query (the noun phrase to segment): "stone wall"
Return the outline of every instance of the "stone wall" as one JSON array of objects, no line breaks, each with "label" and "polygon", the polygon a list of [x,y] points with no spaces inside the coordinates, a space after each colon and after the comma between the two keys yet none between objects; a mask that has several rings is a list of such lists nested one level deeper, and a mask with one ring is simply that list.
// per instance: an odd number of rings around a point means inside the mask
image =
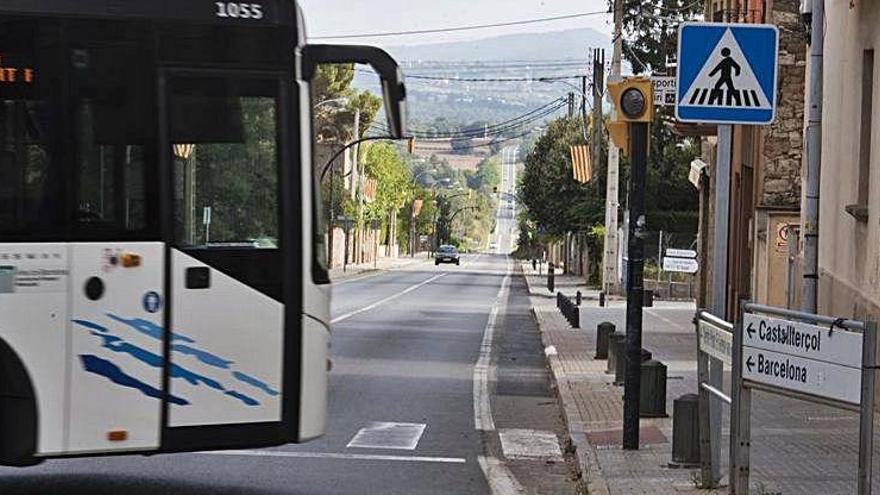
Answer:
[{"label": "stone wall", "polygon": [[763,178],[758,199],[758,206],[787,207],[798,207],[801,195],[801,164],[803,153],[804,96],[806,72],[806,45],[802,36],[798,13],[799,3],[795,0],[773,0],[768,6],[767,22],[779,26],[779,57],[778,70],[777,113],[775,123],[764,128],[762,152],[763,164]]}]

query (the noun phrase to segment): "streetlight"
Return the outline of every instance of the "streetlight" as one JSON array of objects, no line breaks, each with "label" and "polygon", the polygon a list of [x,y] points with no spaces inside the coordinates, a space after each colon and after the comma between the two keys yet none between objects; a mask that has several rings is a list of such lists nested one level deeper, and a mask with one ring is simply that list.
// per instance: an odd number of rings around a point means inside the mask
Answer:
[{"label": "streetlight", "polygon": [[[416,205],[417,199],[413,198],[410,221],[410,250],[411,258],[414,258],[417,242],[415,237],[416,233],[415,222],[416,224]],[[413,177],[413,184],[417,185],[417,179],[427,173],[436,173],[438,169],[427,169],[429,170],[424,170]]]}]

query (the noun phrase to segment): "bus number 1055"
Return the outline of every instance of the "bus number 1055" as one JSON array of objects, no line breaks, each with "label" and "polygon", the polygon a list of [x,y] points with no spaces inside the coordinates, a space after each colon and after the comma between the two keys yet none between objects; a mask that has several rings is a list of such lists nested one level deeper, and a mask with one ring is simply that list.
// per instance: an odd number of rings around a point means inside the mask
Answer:
[{"label": "bus number 1055", "polygon": [[258,20],[264,17],[263,9],[262,5],[254,3],[216,2],[217,9],[216,16],[223,18],[230,18],[253,19]]}]

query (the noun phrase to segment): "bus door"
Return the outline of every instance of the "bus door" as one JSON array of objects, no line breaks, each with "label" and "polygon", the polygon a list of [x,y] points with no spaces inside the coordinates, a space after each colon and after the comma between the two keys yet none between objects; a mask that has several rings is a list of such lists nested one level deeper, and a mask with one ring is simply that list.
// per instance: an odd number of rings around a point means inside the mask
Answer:
[{"label": "bus door", "polygon": [[157,211],[159,180],[155,71],[149,63],[149,47],[132,26],[86,22],[70,26],[68,43],[63,49],[70,98],[66,100],[64,116],[71,137],[64,169],[67,204],[70,313],[67,322],[69,336],[66,452],[73,453],[156,449],[160,445],[164,363],[163,359],[165,314],[168,305],[165,290],[165,251]]},{"label": "bus door", "polygon": [[171,325],[168,426],[173,428],[281,422],[284,344],[283,263],[280,225],[279,168],[282,146],[280,126],[282,109],[280,76],[169,70],[162,77],[164,107],[162,119],[166,122],[174,191],[173,214],[174,242],[170,249]]}]

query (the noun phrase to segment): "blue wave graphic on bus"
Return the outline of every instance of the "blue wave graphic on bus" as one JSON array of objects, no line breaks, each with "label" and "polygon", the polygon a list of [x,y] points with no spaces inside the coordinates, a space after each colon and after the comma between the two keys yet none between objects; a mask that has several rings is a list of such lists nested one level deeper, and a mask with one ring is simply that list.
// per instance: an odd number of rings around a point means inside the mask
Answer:
[{"label": "blue wave graphic on bus", "polygon": [[[72,320],[102,341],[102,347],[116,353],[126,354],[151,367],[160,368],[166,363],[161,356],[133,344],[114,334],[109,328],[88,320]],[[154,388],[126,374],[117,365],[93,356],[88,360],[90,366],[86,366],[86,355],[82,355],[83,365],[87,371],[103,376],[118,384],[137,389],[149,397],[159,397],[154,394]],[[219,382],[194,372],[172,362],[169,367],[169,375],[174,379],[182,379],[194,386],[204,385],[239,401],[248,406],[257,406],[261,403],[249,395],[227,388]],[[183,343],[171,345],[172,352],[192,356],[203,364],[219,369],[230,370],[234,362],[187,344],[195,344],[196,341],[182,334],[173,333],[171,339]],[[127,319],[111,314],[106,314],[110,319],[123,324],[140,333],[161,341],[165,330],[160,326],[143,319]],[[257,389],[270,396],[276,396],[280,393],[260,380],[239,371],[232,371],[232,376],[238,381]],[[190,405],[188,400],[173,396],[169,401],[178,405]]]},{"label": "blue wave graphic on bus", "polygon": [[[80,355],[83,366],[86,371],[105,377],[117,384],[138,390],[145,395],[152,398],[161,399],[162,395],[161,391],[125,373],[117,366],[111,362],[92,355]],[[173,404],[180,405],[187,405],[191,404],[187,400],[171,395],[168,400]]]}]

